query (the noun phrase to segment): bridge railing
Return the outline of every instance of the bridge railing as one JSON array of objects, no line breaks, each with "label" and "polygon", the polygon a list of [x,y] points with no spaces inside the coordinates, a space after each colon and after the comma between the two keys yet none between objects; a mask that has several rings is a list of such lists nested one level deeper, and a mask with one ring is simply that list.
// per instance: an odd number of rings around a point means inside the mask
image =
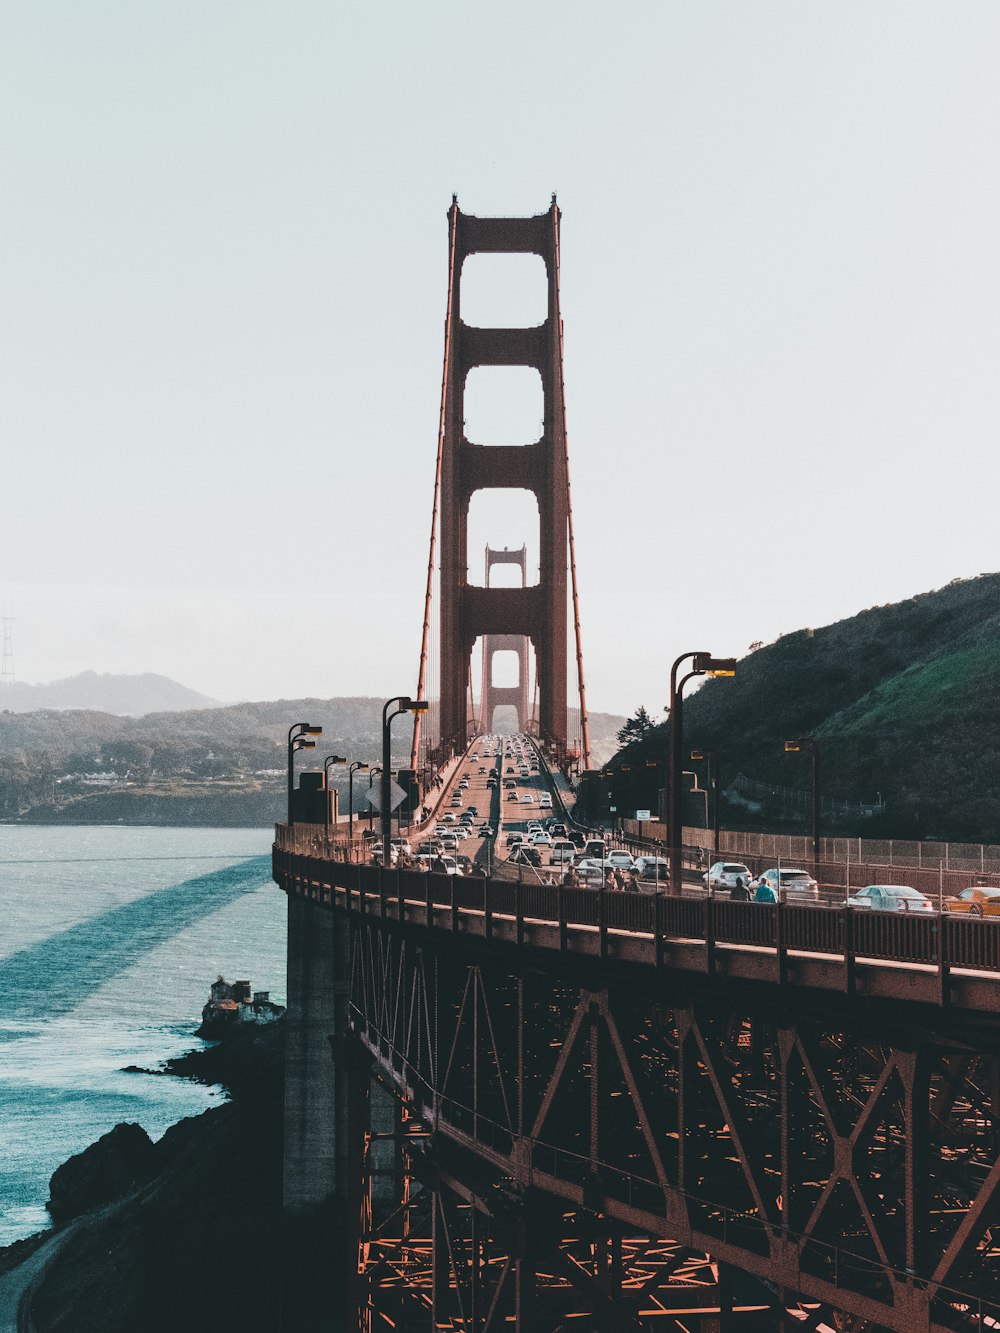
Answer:
[{"label": "bridge railing", "polygon": [[603,954],[608,933],[703,944],[710,958],[721,948],[755,947],[775,951],[781,958],[793,954],[841,955],[849,966],[855,958],[926,965],[943,974],[953,967],[1000,973],[1000,918],[976,918],[949,912],[879,912],[842,905],[738,902],[705,896],[671,897],[662,892],[586,888],[444,875],[339,862],[294,853],[276,846],[273,853],[275,878],[332,896],[334,890],[344,891],[343,907],[362,914],[413,920],[441,929],[469,933],[469,923],[462,914],[481,914],[486,920],[485,934],[489,937],[495,917],[517,921],[519,940],[526,922],[558,924],[563,942],[570,930],[599,931]]}]

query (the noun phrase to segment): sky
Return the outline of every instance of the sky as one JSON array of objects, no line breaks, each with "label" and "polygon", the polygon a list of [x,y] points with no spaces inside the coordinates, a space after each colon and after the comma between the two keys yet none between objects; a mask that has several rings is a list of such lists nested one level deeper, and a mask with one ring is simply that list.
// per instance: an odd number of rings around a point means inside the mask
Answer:
[{"label": "sky", "polygon": [[[671,659],[689,649],[741,656],[750,645],[997,568],[1000,300],[1000,7],[993,0],[643,3],[314,3],[310,0],[55,0],[44,5],[5,4],[0,48],[0,247],[0,602],[12,620],[14,676],[36,684],[83,671],[160,672],[220,700],[412,693],[416,684],[440,394],[449,202],[485,216],[541,213],[559,196],[567,413],[589,706],[615,712],[663,708]],[[466,307],[491,322],[533,322],[538,295],[531,266],[469,269]],[[478,579],[484,544],[538,547],[534,506],[517,495],[474,502],[469,565]],[[516,386],[475,394],[467,407],[501,435],[529,428],[537,405]]]}]

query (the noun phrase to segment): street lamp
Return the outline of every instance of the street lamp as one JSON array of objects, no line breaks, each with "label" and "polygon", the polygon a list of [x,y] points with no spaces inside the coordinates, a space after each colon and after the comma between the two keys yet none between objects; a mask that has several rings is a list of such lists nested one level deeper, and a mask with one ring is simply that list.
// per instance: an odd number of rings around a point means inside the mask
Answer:
[{"label": "street lamp", "polygon": [[[682,723],[682,701],[684,684],[695,676],[713,676],[730,677],[735,675],[736,661],[732,658],[716,658],[709,652],[689,652],[678,657],[672,665],[670,676],[670,739],[668,785],[668,830],[670,869],[670,892],[672,896],[680,896],[682,873],[682,786],[681,781]],[[678,671],[682,663],[692,658],[690,670],[678,682]]]},{"label": "street lamp", "polygon": [[[429,712],[429,703],[425,700],[413,700],[407,696],[398,696],[386,701],[383,709],[382,732],[381,819],[382,841],[382,865],[388,868],[391,863],[391,828],[392,812],[390,807],[391,801],[391,723],[394,718],[405,713],[423,714]],[[392,713],[388,712],[394,705],[398,705]]]},{"label": "street lamp", "polygon": [[361,761],[354,761],[350,766],[348,771],[349,785],[349,844],[353,849],[353,778],[355,771],[368,768],[368,764]]},{"label": "street lamp", "polygon": [[333,765],[347,763],[346,758],[338,755],[329,755],[323,760],[324,783],[326,801],[324,814],[325,834],[329,835],[331,820],[331,807],[329,777],[329,770]]},{"label": "street lamp", "polygon": [[372,805],[370,795],[374,776],[381,773],[382,769],[380,765],[376,765],[371,767],[369,775],[369,809],[368,813],[369,819],[369,832],[371,832],[373,825],[374,806]]},{"label": "street lamp", "polygon": [[693,780],[691,791],[692,794],[698,793],[704,795],[705,799],[705,824],[706,830],[709,826],[709,798],[708,789],[699,786],[698,779],[698,772],[690,770],[683,770],[682,776],[691,776]]},{"label": "street lamp", "polygon": [[293,808],[294,774],[294,754],[297,749],[315,748],[316,742],[314,738],[322,733],[322,727],[310,723],[300,722],[289,727],[287,746],[287,821],[290,826],[294,823]]},{"label": "street lamp", "polygon": [[820,835],[819,768],[818,745],[813,738],[803,737],[793,740],[785,740],[784,749],[786,753],[807,752],[811,758],[812,796],[812,833],[814,866],[812,871],[818,880],[818,867],[820,852]]},{"label": "street lamp", "polygon": [[720,825],[720,816],[717,767],[715,762],[716,756],[714,751],[697,749],[690,752],[690,761],[699,762],[704,761],[706,765],[706,787],[711,791],[712,809],[713,853],[713,863],[719,859]]}]

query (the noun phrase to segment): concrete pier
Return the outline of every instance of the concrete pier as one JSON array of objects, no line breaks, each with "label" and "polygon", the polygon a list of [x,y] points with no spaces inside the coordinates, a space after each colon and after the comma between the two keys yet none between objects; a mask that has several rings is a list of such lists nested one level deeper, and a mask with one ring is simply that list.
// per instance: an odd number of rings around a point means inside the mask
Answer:
[{"label": "concrete pier", "polygon": [[285,1112],[283,1201],[286,1215],[337,1199],[346,1203],[348,1187],[348,1060],[335,1061],[336,1048],[344,1041],[350,980],[349,927],[343,914],[325,910],[311,900],[288,895],[288,925]]}]

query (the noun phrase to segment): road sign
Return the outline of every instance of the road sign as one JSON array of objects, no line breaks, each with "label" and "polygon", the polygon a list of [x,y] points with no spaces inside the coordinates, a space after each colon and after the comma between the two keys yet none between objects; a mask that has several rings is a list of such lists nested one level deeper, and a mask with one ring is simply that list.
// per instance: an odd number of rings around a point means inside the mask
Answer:
[{"label": "road sign", "polygon": [[[407,797],[407,793],[396,781],[391,779],[389,788],[390,794],[390,812],[395,810]],[[371,788],[367,796],[368,801],[374,810],[381,811],[381,782]]]},{"label": "road sign", "polygon": [[641,822],[652,820],[651,811],[646,809],[636,811],[636,821]]}]

